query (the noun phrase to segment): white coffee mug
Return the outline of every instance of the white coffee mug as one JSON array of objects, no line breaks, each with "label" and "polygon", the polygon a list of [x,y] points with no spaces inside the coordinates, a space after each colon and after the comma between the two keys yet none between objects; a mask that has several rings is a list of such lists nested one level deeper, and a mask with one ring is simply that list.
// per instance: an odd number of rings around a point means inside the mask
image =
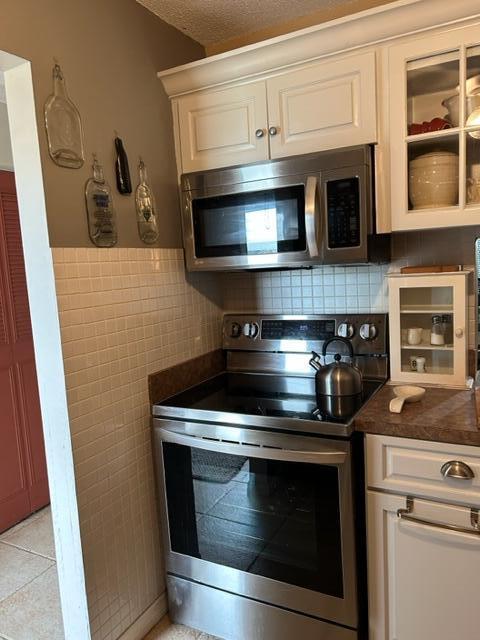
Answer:
[{"label": "white coffee mug", "polygon": [[424,373],[425,371],[425,363],[426,361],[425,357],[419,356],[411,356],[409,360],[410,362],[410,367],[411,371],[414,371],[420,373]]},{"label": "white coffee mug", "polygon": [[408,328],[407,335],[407,340],[408,344],[412,345],[416,345],[421,343],[422,339],[422,331],[423,331],[421,327],[410,327],[412,328]]},{"label": "white coffee mug", "polygon": [[417,361],[416,359],[417,365],[417,372],[420,373],[424,373],[425,371],[425,364],[426,360],[425,357],[417,357]]}]

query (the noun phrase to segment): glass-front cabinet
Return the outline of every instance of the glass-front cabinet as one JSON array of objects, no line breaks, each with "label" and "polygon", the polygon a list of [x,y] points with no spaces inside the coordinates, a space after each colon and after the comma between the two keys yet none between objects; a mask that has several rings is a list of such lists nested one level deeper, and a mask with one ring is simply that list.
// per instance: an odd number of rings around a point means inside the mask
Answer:
[{"label": "glass-front cabinet", "polygon": [[465,387],[467,376],[467,280],[468,272],[451,272],[453,273],[411,274],[389,274],[389,311],[390,333],[391,377],[393,382],[423,383],[439,384],[447,386]]},{"label": "glass-front cabinet", "polygon": [[480,28],[477,26],[452,30],[435,36],[425,36],[389,48],[389,125],[390,137],[392,230],[400,230],[480,224]]}]

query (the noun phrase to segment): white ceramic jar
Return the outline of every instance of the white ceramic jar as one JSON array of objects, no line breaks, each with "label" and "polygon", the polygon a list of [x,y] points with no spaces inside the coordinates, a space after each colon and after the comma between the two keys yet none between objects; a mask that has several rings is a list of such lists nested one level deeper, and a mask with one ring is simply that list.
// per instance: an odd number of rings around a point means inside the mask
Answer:
[{"label": "white ceramic jar", "polygon": [[416,209],[435,208],[453,206],[458,203],[458,181],[459,171],[457,154],[444,151],[434,151],[417,157],[409,163],[409,194],[412,205]]}]

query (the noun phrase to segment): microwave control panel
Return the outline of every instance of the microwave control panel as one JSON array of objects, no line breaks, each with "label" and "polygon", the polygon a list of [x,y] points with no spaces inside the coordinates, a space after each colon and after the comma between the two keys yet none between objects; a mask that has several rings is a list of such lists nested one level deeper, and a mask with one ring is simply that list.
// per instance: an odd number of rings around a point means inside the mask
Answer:
[{"label": "microwave control panel", "polygon": [[360,246],[361,242],[360,186],[358,177],[350,177],[326,182],[326,195],[328,230],[328,249],[339,249]]}]

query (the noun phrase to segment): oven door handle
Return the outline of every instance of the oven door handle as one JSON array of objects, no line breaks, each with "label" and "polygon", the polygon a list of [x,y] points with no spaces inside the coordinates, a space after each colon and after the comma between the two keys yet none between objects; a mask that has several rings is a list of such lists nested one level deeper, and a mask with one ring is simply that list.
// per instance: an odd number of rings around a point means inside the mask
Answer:
[{"label": "oven door handle", "polygon": [[317,239],[318,237],[318,232],[317,225],[320,224],[321,218],[318,206],[318,180],[316,176],[308,176],[306,181],[305,190],[305,227],[307,247],[310,257],[315,258],[320,256]]},{"label": "oven door handle", "polygon": [[318,450],[302,450],[288,449],[267,445],[263,446],[259,445],[244,444],[240,442],[217,440],[215,439],[189,435],[182,433],[183,429],[179,427],[169,427],[163,426],[155,429],[156,433],[160,440],[199,449],[240,456],[282,461],[328,465],[342,465],[346,459],[346,452],[320,446],[320,439]]}]

